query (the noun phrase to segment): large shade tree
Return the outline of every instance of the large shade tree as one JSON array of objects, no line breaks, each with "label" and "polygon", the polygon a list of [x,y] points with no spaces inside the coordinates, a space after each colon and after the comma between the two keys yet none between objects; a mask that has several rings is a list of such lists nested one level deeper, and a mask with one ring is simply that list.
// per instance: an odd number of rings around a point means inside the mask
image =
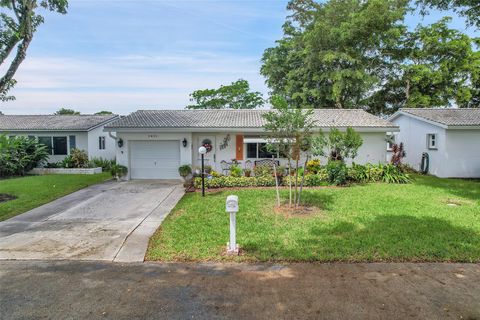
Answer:
[{"label": "large shade tree", "polygon": [[264,100],[260,92],[251,91],[248,81],[240,79],[228,85],[223,85],[215,89],[206,89],[194,91],[190,96],[190,100],[195,103],[186,107],[189,109],[252,109],[260,107],[264,104]]},{"label": "large shade tree", "polygon": [[38,12],[43,9],[65,14],[68,6],[68,0],[0,0],[0,67],[7,63],[7,59],[11,57],[10,61],[4,72],[0,77],[0,101],[4,101],[14,99],[14,97],[8,95],[8,92],[15,84],[14,76],[20,65],[24,60],[26,56],[27,50],[33,38],[34,33],[39,25],[44,22],[43,16]]},{"label": "large shade tree", "polygon": [[301,107],[353,108],[367,105],[368,100],[373,93],[371,89],[380,83],[382,75],[388,73],[389,62],[386,58],[391,52],[391,48],[398,42],[405,30],[405,26],[401,23],[407,10],[406,0],[331,0],[321,4],[311,0],[292,0],[288,7],[292,13],[283,27],[284,37],[278,41],[276,46],[265,51],[261,71],[273,93],[286,96],[294,106]]},{"label": "large shade tree", "polygon": [[479,67],[479,54],[476,50],[479,39],[471,38],[459,31],[448,27],[448,17],[428,26],[420,26],[410,32],[403,21],[410,2],[402,0],[332,0],[322,3],[311,0],[292,0],[287,7],[292,12],[284,26],[284,36],[275,46],[265,51],[261,70],[272,93],[286,97],[291,105],[301,108],[307,107],[320,108],[363,108],[377,114],[390,114],[400,107],[478,106],[480,82]]}]

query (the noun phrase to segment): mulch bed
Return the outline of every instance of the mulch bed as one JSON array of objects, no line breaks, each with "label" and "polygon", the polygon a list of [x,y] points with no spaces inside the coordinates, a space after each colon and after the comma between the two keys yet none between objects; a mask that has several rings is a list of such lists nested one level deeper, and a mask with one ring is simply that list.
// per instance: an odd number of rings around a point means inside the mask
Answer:
[{"label": "mulch bed", "polygon": [[18,197],[8,194],[4,194],[0,193],[0,203],[16,199]]},{"label": "mulch bed", "polygon": [[287,204],[284,204],[279,207],[275,205],[274,211],[275,213],[280,214],[286,217],[286,218],[297,217],[306,217],[320,214],[324,215],[324,213],[320,208],[313,206],[303,206],[291,207]]}]

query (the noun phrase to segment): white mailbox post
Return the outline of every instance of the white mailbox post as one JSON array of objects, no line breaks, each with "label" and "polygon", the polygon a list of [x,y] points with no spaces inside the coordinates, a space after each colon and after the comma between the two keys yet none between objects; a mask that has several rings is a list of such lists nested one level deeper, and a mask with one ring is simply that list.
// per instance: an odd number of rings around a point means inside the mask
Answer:
[{"label": "white mailbox post", "polygon": [[239,251],[239,247],[236,243],[236,214],[239,209],[238,200],[238,196],[233,195],[229,195],[226,200],[226,210],[230,215],[230,240],[227,244],[227,254],[232,255],[238,255]]}]

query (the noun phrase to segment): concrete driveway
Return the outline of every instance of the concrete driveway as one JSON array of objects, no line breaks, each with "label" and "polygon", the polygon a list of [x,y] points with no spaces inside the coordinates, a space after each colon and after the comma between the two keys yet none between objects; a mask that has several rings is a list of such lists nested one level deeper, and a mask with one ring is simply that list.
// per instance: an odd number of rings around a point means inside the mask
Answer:
[{"label": "concrete driveway", "polygon": [[30,211],[0,223],[0,259],[61,259],[117,261],[122,262],[143,261],[149,238],[158,227],[166,216],[184,194],[183,188],[178,181],[149,181],[109,182],[92,186],[76,192]]}]

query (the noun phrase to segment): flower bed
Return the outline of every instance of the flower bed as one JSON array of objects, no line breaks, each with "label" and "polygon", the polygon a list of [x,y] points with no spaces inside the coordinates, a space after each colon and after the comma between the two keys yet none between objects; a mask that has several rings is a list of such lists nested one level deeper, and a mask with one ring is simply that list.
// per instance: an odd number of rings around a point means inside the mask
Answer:
[{"label": "flower bed", "polygon": [[[205,178],[205,188],[213,188],[236,187],[258,187],[275,186],[275,181],[274,177],[270,176],[252,177],[242,177],[222,176],[217,177],[213,177]],[[195,188],[201,188],[202,179],[200,177],[196,177],[194,182]]]},{"label": "flower bed", "polygon": [[[315,173],[307,172],[304,178],[304,187],[312,187],[332,185],[341,185],[347,183],[365,183],[374,182],[397,183],[407,183],[411,181],[410,176],[399,168],[389,164],[385,165],[384,164],[372,165],[373,164],[361,165],[354,164],[349,168],[344,165],[338,165],[322,166],[315,169]],[[243,176],[239,177],[218,175],[220,174],[212,171],[212,175],[205,178],[205,188],[212,188],[239,187],[268,187],[275,186],[275,180],[272,174],[268,172],[259,176],[249,177]],[[291,180],[292,186],[295,182],[295,176],[287,176],[279,179],[279,185],[288,186]],[[201,188],[201,177],[196,177],[194,181],[195,188]],[[298,176],[298,184],[301,183],[302,177]]]}]

